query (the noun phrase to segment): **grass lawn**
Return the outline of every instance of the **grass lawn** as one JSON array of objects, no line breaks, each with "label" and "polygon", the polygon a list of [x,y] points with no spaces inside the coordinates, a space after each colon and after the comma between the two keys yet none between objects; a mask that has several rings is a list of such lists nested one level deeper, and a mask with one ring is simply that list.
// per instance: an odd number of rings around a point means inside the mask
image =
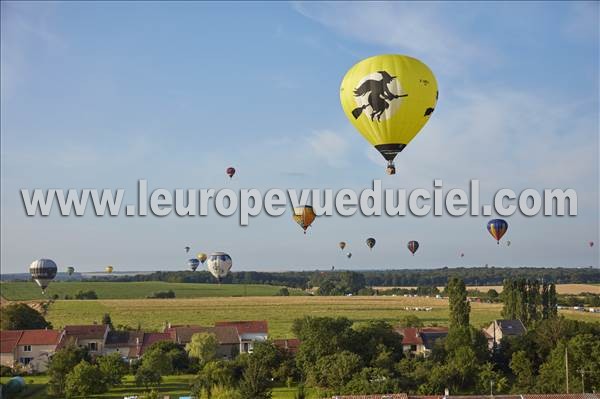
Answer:
[{"label": "grass lawn", "polygon": [[[163,394],[171,396],[171,399],[175,399],[180,396],[189,395],[189,388],[193,375],[175,375],[164,377],[163,383],[158,391]],[[121,386],[112,389],[106,393],[98,395],[93,395],[89,398],[116,399],[121,399],[125,396],[136,395],[142,395],[146,390],[142,387],[137,387],[132,376],[126,376]],[[47,398],[45,387],[47,380],[47,376],[32,376],[30,377],[25,377],[27,384],[26,390],[13,398],[17,399],[38,399]],[[296,387],[289,388],[285,387],[278,387],[273,389],[273,399],[293,399],[297,391]],[[310,399],[317,398],[310,390],[306,390]],[[0,381],[5,384],[10,377],[1,377]]]},{"label": "grass lawn", "polygon": [[[155,292],[173,290],[177,298],[221,297],[234,296],[273,296],[281,287],[277,286],[254,284],[245,285],[241,284],[209,284],[173,283],[153,281],[145,282],[87,282],[74,281],[70,282],[52,282],[43,296],[35,282],[0,282],[0,294],[6,299],[24,301],[28,300],[49,299],[55,294],[62,298],[66,295],[74,296],[80,290],[86,291],[91,290],[95,291],[99,299],[143,299]],[[305,295],[302,290],[289,289],[291,295]]]}]

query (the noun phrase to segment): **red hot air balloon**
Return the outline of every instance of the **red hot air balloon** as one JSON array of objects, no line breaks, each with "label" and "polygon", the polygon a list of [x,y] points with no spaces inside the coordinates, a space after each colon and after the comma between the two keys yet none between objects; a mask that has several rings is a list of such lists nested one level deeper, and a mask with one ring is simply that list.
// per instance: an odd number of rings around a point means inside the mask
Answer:
[{"label": "red hot air balloon", "polygon": [[407,246],[409,250],[412,253],[413,257],[416,251],[417,251],[419,247],[419,243],[416,241],[409,241],[408,245]]},{"label": "red hot air balloon", "polygon": [[228,167],[226,170],[226,174],[230,177],[228,178],[232,178],[236,172],[235,168],[231,167]]}]

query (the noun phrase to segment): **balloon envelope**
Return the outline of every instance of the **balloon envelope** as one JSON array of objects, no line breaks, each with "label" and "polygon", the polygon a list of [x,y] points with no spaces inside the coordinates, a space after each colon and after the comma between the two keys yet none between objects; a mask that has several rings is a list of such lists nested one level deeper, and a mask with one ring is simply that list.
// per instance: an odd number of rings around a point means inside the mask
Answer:
[{"label": "balloon envelope", "polygon": [[29,267],[29,271],[31,276],[41,289],[43,294],[50,283],[53,280],[57,273],[58,268],[55,262],[49,259],[40,259],[31,263]]},{"label": "balloon envelope", "polygon": [[502,238],[507,231],[508,227],[508,223],[502,219],[493,219],[488,222],[487,227],[488,231],[497,242],[499,244],[500,239]]},{"label": "balloon envelope", "polygon": [[73,274],[75,269],[73,268],[75,267],[68,267],[67,270],[67,272],[69,276]]},{"label": "balloon envelope", "polygon": [[114,268],[112,267],[114,266],[108,266],[105,268],[105,272],[110,274],[111,273],[112,273]]},{"label": "balloon envelope", "polygon": [[230,177],[228,178],[232,178],[236,172],[235,168],[231,167],[228,167],[226,170],[226,174]]},{"label": "balloon envelope", "polygon": [[207,261],[207,266],[208,270],[215,278],[220,279],[228,274],[232,266],[232,261],[231,257],[227,254],[223,252],[216,252],[209,255]]},{"label": "balloon envelope", "polygon": [[409,56],[388,54],[375,56],[363,60],[354,65],[344,76],[340,90],[340,100],[345,114],[352,124],[369,143],[375,147],[388,162],[388,174],[395,174],[393,161],[397,154],[402,151],[427,123],[437,104],[438,92],[437,82],[431,70],[422,62]]},{"label": "balloon envelope", "polygon": [[193,271],[196,271],[200,263],[200,261],[198,259],[194,258],[190,259],[189,259],[187,263],[188,267]]},{"label": "balloon envelope", "polygon": [[373,238],[368,238],[366,241],[366,245],[371,249],[375,246],[376,242],[377,241]]},{"label": "balloon envelope", "polygon": [[343,251],[346,246],[346,243],[342,241],[338,243],[338,245],[341,250]]},{"label": "balloon envelope", "polygon": [[184,248],[187,254],[190,250],[190,248],[191,247],[188,246],[184,247]]},{"label": "balloon envelope", "polygon": [[413,240],[408,242],[407,247],[409,250],[413,255],[413,257],[416,251],[417,251],[419,247],[419,243],[418,242]]},{"label": "balloon envelope", "polygon": [[303,206],[297,207],[293,209],[293,218],[296,223],[303,229],[305,234],[308,228],[313,222],[316,216],[313,210],[312,206]]},{"label": "balloon envelope", "polygon": [[347,255],[347,258],[351,258],[352,257],[352,253],[347,253],[346,257]]},{"label": "balloon envelope", "polygon": [[197,254],[196,258],[197,258],[203,265],[207,258],[207,255],[204,253],[201,252]]}]

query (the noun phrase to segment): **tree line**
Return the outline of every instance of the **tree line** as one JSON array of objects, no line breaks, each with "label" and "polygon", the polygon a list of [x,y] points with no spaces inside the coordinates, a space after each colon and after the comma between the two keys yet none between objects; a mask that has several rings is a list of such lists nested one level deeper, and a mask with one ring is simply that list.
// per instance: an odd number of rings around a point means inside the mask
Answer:
[{"label": "tree line", "polygon": [[[527,267],[511,268],[513,267],[485,267],[422,269],[398,270],[382,270],[354,271],[362,276],[365,286],[444,286],[454,277],[462,279],[466,285],[502,285],[504,280],[522,278],[528,280],[538,280],[556,284],[575,283],[600,283],[600,270],[591,268],[539,268]],[[324,275],[335,275],[343,272],[328,268],[324,270],[290,272],[260,272],[250,271],[232,272],[221,280],[221,284],[259,284],[282,285],[295,288],[309,288]],[[90,280],[127,281],[159,281],[183,283],[216,283],[214,277],[205,271],[160,271],[152,273],[130,276],[108,277],[96,276]]]}]

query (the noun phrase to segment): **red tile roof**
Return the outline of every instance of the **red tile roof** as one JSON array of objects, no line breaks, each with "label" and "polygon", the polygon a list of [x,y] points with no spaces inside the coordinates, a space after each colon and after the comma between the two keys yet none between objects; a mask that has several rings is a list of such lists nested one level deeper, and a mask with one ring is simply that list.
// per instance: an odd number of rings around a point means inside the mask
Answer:
[{"label": "red tile roof", "polygon": [[12,331],[0,331],[0,353],[13,353],[21,336],[23,332],[22,330],[14,330]]},{"label": "red tile roof", "polygon": [[277,339],[273,340],[273,343],[278,347],[286,350],[293,354],[295,354],[298,350],[300,345],[300,341],[301,340],[293,338],[295,339]]},{"label": "red tile roof", "polygon": [[419,329],[415,327],[406,327],[404,328],[398,328],[395,330],[403,336],[402,341],[402,345],[421,345],[424,343],[418,333]]},{"label": "red tile roof", "polygon": [[332,399],[408,399],[408,398],[407,394],[403,393],[399,393],[401,394],[381,394],[363,395],[359,395],[337,396],[332,396]]},{"label": "red tile roof", "polygon": [[80,339],[103,339],[105,334],[109,326],[106,325],[91,324],[93,325],[73,325],[64,327],[65,335],[78,337],[76,338]]},{"label": "red tile roof", "polygon": [[164,330],[165,333],[170,333],[174,341],[180,344],[186,344],[190,342],[193,335],[199,333],[211,333],[215,335],[220,345],[221,344],[239,344],[239,337],[237,329],[235,327],[227,326],[218,326],[214,327],[196,326],[187,325],[185,326],[172,326]]},{"label": "red tile roof", "polygon": [[53,330],[43,330],[24,330],[18,342],[18,345],[57,345],[61,336],[61,331]]},{"label": "red tile roof", "polygon": [[140,350],[139,355],[143,355],[144,352],[153,344],[157,342],[165,341],[169,341],[173,342],[173,339],[170,333],[144,333],[143,342]]},{"label": "red tile roof", "polygon": [[220,321],[215,323],[215,326],[218,327],[226,326],[235,327],[240,335],[245,334],[261,333],[268,334],[268,324],[266,320],[260,320],[258,321]]}]

